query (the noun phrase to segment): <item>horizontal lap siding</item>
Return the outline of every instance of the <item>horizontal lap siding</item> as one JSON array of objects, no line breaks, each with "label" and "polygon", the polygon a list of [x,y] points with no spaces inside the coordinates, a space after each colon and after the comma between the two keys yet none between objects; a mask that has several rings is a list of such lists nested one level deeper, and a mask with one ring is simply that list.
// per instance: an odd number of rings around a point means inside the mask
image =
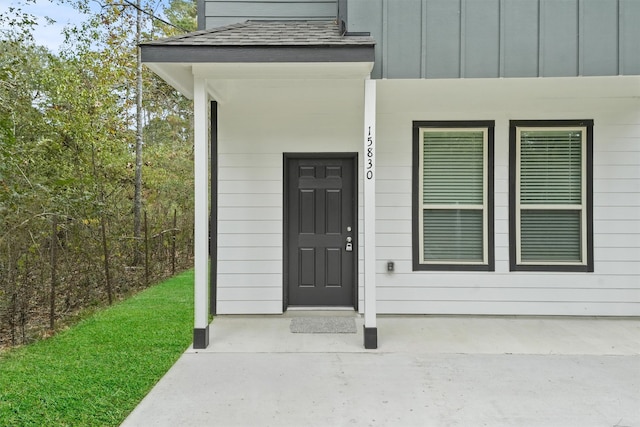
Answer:
[{"label": "horizontal lap siding", "polygon": [[[595,261],[601,260],[603,266],[614,274],[630,270],[635,271],[636,275],[640,275],[640,211],[640,125],[640,115],[637,110],[624,113],[612,111],[604,114],[600,122],[599,129],[595,136],[605,139],[606,143],[594,145],[594,225]],[[639,300],[636,284],[636,295],[629,298],[630,302]]]},{"label": "horizontal lap siding", "polygon": [[483,301],[413,301],[388,301],[383,305],[379,305],[383,311],[378,312],[414,314],[421,314],[428,313],[432,314],[463,315],[473,314],[480,315],[545,315],[554,316],[558,315],[569,316],[586,316],[637,315],[637,302],[621,302],[617,303],[603,302],[595,302],[587,304],[581,302],[559,301],[542,303],[537,301],[509,301],[505,302]]},{"label": "horizontal lap siding", "polygon": [[[540,292],[540,288],[534,287],[529,288],[477,287],[453,287],[447,282],[439,286],[434,284],[421,290],[422,294],[426,300],[433,302],[438,301],[483,302],[525,302],[554,303],[559,301],[577,303],[589,303],[593,301],[611,303],[629,303],[629,293],[624,289],[609,288],[605,289],[581,289],[577,293],[575,288],[564,288],[557,286],[548,286],[544,288],[544,292]],[[413,301],[415,295],[414,288],[404,287],[400,288],[388,287],[381,287],[378,292],[380,300],[391,301]]]},{"label": "horizontal lap siding", "polygon": [[[637,103],[624,98],[627,87],[600,87],[602,81],[525,79],[520,82],[493,80],[378,82],[377,222],[377,263],[378,308],[381,313],[591,315],[637,315],[640,298],[640,116]],[[220,313],[279,313],[282,309],[283,264],[282,247],[282,152],[360,151],[362,115],[362,82],[305,82],[304,86],[282,82],[258,82],[234,89],[234,96],[219,106],[219,172],[218,307]],[[594,118],[594,216],[595,272],[590,274],[509,272],[508,227],[508,127],[510,119],[573,119]],[[413,272],[411,254],[411,124],[412,120],[495,120],[495,272]],[[361,243],[363,219],[362,197],[360,193],[359,221]],[[386,262],[395,261],[395,273],[386,273]],[[359,282],[362,286],[363,263],[361,250],[359,264]]]},{"label": "horizontal lap siding", "polygon": [[[605,99],[608,90],[592,90],[601,83],[574,79],[543,82],[525,79],[519,88],[504,80],[453,82],[419,81],[399,83],[392,81],[379,81],[378,108],[377,254],[378,309],[382,313],[454,314],[622,315],[640,315],[640,107],[635,101]],[[594,119],[594,217],[595,273],[509,272],[508,153],[508,128],[510,119]],[[412,140],[411,125],[413,120],[495,120],[495,272],[412,272],[411,197]],[[464,85],[470,99],[482,94],[483,108],[450,101]],[[395,261],[395,271],[389,274],[385,268],[388,261]]]},{"label": "horizontal lap siding", "polygon": [[205,0],[204,15],[206,28],[211,28],[252,20],[332,20],[336,19],[337,9],[336,0],[215,0]]},{"label": "horizontal lap siding", "polygon": [[301,85],[278,81],[252,82],[238,84],[231,98],[219,105],[219,163],[218,290],[218,314],[282,313],[283,296],[283,152],[359,151],[361,142],[362,82],[328,82],[316,81]]}]

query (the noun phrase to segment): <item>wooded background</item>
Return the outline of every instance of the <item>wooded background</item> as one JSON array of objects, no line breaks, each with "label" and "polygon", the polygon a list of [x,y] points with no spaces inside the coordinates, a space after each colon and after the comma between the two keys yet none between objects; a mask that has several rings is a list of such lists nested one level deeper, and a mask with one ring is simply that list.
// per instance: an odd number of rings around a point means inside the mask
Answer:
[{"label": "wooded background", "polygon": [[[140,5],[143,13],[127,0],[109,0],[98,6],[85,0],[60,0],[75,7],[83,22],[65,27],[65,42],[56,53],[38,45],[33,36],[36,19],[17,5],[0,12],[0,346],[25,344],[51,332],[85,309],[108,304],[192,265],[193,215],[193,163],[192,104],[146,69],[143,73],[142,110],[136,108],[136,70],[137,66],[136,23],[140,12],[139,40],[150,40],[196,29],[196,8],[194,0],[174,0],[163,7],[157,0]],[[136,169],[141,173],[141,210],[134,209]],[[136,131],[140,128],[144,151],[141,164],[136,166]],[[137,214],[142,227],[133,232]],[[169,25],[152,17],[162,14]]]}]

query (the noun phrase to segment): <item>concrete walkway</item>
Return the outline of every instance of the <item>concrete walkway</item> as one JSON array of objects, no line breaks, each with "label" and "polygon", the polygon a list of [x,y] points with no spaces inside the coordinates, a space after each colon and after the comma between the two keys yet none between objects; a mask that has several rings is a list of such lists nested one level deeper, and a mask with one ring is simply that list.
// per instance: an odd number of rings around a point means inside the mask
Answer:
[{"label": "concrete walkway", "polygon": [[205,351],[189,349],[124,422],[123,426],[574,426],[640,426],[640,319],[501,317],[382,316],[378,318],[379,350],[363,350],[362,319],[356,315],[357,334],[294,334],[289,331],[291,316],[332,315],[355,316],[351,313],[320,313],[290,312],[283,316],[220,316],[211,324],[211,345]]}]

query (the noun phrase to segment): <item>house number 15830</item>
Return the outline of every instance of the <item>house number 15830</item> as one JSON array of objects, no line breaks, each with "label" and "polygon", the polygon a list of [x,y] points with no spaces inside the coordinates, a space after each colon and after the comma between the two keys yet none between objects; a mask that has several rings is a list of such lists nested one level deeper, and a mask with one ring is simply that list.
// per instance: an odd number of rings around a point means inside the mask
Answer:
[{"label": "house number 15830", "polygon": [[373,143],[374,143],[372,134],[371,133],[371,126],[369,126],[368,129],[367,141],[366,154],[366,178],[369,180],[373,179],[373,167],[375,159],[374,148]]}]

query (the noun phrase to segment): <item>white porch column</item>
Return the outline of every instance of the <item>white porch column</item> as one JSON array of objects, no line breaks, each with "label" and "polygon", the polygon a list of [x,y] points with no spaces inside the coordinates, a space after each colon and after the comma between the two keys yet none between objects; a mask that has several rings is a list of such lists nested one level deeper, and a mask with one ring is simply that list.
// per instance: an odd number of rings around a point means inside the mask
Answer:
[{"label": "white porch column", "polygon": [[377,349],[376,300],[376,245],[375,238],[376,232],[375,217],[376,201],[375,189],[376,173],[376,154],[375,150],[376,134],[376,80],[365,80],[364,103],[364,149],[363,153],[364,193],[364,345],[366,349]]},{"label": "white porch column", "polygon": [[207,348],[209,342],[209,219],[209,185],[208,166],[209,162],[208,149],[208,127],[209,123],[208,116],[208,99],[205,80],[199,77],[194,77],[194,177],[195,195],[194,206],[195,210],[194,227],[194,268],[195,272],[194,297],[194,336],[193,347],[197,349]]}]

